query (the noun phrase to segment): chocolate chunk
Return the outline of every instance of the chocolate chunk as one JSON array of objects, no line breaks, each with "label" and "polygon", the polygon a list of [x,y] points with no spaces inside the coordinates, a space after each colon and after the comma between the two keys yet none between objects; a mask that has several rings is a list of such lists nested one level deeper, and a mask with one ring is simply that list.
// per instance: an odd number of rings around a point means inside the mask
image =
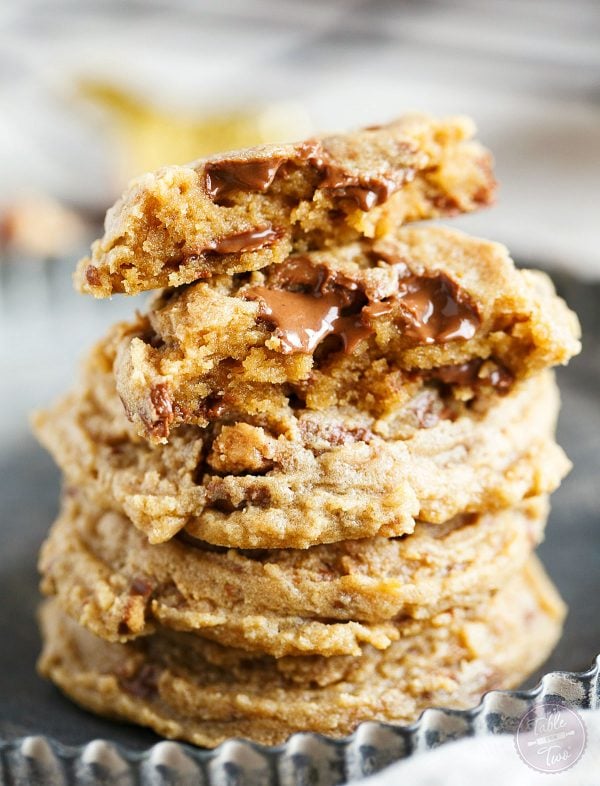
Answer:
[{"label": "chocolate chunk", "polygon": [[239,191],[255,191],[262,192],[266,191],[273,181],[279,168],[283,162],[283,158],[244,160],[223,160],[206,164],[204,169],[205,189],[213,199],[219,199]]},{"label": "chocolate chunk", "polygon": [[316,296],[326,293],[336,293],[339,298],[344,300],[346,306],[353,306],[356,302],[356,296],[359,292],[359,285],[356,281],[339,271],[330,269],[324,264],[313,264],[308,258],[300,255],[290,257],[283,263],[273,268],[271,279],[272,284],[277,288],[289,289],[293,291],[309,292]]},{"label": "chocolate chunk", "polygon": [[123,689],[130,694],[139,698],[147,700],[151,700],[157,697],[159,692],[158,687],[162,669],[151,663],[144,663],[132,677],[120,676],[119,683]]},{"label": "chocolate chunk", "polygon": [[431,201],[434,207],[441,213],[447,216],[458,215],[461,211],[460,204],[455,196],[448,194],[436,194],[431,197]]},{"label": "chocolate chunk", "polygon": [[479,357],[475,359],[461,364],[440,367],[436,369],[432,369],[430,373],[431,377],[439,380],[445,384],[465,386],[470,386],[478,382],[478,374],[483,362]]},{"label": "chocolate chunk", "polygon": [[247,497],[249,502],[258,507],[267,507],[272,504],[272,497],[268,488],[260,485],[253,485],[248,487],[247,492]]},{"label": "chocolate chunk", "polygon": [[[360,340],[369,336],[373,329],[362,321],[360,311],[364,298],[357,283],[340,272],[329,270],[325,265],[313,265],[304,257],[296,255],[274,269],[272,281],[277,288],[253,287],[244,293],[247,298],[261,300],[261,316],[277,328],[284,352],[295,352],[312,353],[325,337],[332,334],[341,338],[344,351],[352,352]],[[358,312],[350,315],[341,312],[354,309]]]},{"label": "chocolate chunk", "polygon": [[337,197],[352,199],[362,211],[367,211],[384,203],[407,182],[414,179],[415,173],[413,169],[407,169],[394,178],[382,176],[378,177],[361,178],[353,174],[331,166],[326,166],[324,178],[318,187],[322,189],[332,189]]},{"label": "chocolate chunk", "polygon": [[255,251],[267,247],[271,245],[282,236],[281,230],[268,225],[264,225],[255,229],[224,237],[214,243],[210,249],[219,254],[240,253]]},{"label": "chocolate chunk", "polygon": [[224,394],[219,391],[208,396],[200,402],[195,411],[198,416],[203,416],[208,420],[213,420],[219,418],[226,412],[227,408]]},{"label": "chocolate chunk", "polygon": [[406,323],[406,333],[422,344],[443,343],[458,339],[467,340],[473,337],[480,324],[479,314],[475,306],[467,295],[461,291],[457,285],[442,272],[432,276],[418,276],[409,274],[399,280],[398,292],[395,297],[401,305],[402,316]]},{"label": "chocolate chunk", "polygon": [[258,286],[247,290],[244,294],[247,299],[259,299],[261,303],[260,316],[277,328],[283,352],[287,353],[300,352],[308,354],[313,352],[324,337],[336,331],[335,324],[340,315],[340,299],[333,294],[319,296]]},{"label": "chocolate chunk", "polygon": [[150,393],[150,398],[153,406],[158,416],[162,419],[167,419],[171,417],[173,413],[172,400],[168,391],[168,387],[165,383],[161,383],[152,387]]},{"label": "chocolate chunk", "polygon": [[486,359],[476,358],[462,364],[441,367],[431,370],[428,375],[431,379],[436,379],[447,385],[474,386],[490,385],[500,392],[507,392],[514,382],[514,376],[511,371],[498,360],[494,358]]},{"label": "chocolate chunk", "polygon": [[360,175],[333,162],[330,156],[319,143],[313,143],[312,150],[309,146],[303,152],[303,157],[315,170],[319,178],[318,188],[322,190],[329,190],[337,199],[346,199],[354,201],[361,210],[366,211],[382,204],[386,201],[407,182],[413,180],[415,176],[415,169],[407,167],[394,173],[380,173],[369,176]]},{"label": "chocolate chunk", "polygon": [[314,265],[305,256],[291,256],[283,263],[274,267],[271,272],[271,280],[273,285],[278,288],[290,289],[292,291],[304,291],[317,295],[323,293],[329,270],[323,265]]},{"label": "chocolate chunk", "polygon": [[86,267],[85,274],[86,279],[88,284],[93,287],[99,287],[101,284],[98,268],[91,264]]},{"label": "chocolate chunk", "polygon": [[166,384],[160,383],[151,387],[149,397],[156,416],[154,420],[148,422],[144,421],[147,428],[156,436],[166,438],[169,432],[169,427],[175,418],[173,407],[173,403]]},{"label": "chocolate chunk", "polygon": [[147,598],[151,595],[152,591],[152,587],[150,583],[145,579],[140,577],[136,577],[133,581],[130,588],[130,594]]},{"label": "chocolate chunk", "polygon": [[514,375],[504,366],[497,361],[495,361],[495,366],[483,380],[497,389],[501,391],[508,391],[512,386],[515,380]]}]

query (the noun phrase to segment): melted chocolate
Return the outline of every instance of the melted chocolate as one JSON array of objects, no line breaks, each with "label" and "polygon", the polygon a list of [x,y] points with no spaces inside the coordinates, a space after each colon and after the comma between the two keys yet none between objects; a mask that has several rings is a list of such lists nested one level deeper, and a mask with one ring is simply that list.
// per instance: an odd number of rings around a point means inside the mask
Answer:
[{"label": "melted chocolate", "polygon": [[251,191],[262,193],[267,191],[282,167],[285,174],[290,167],[299,166],[306,162],[316,172],[318,180],[317,188],[333,191],[337,198],[353,200],[361,210],[365,211],[382,204],[406,183],[414,179],[415,170],[411,168],[404,168],[390,176],[385,174],[362,177],[331,162],[319,141],[309,140],[295,146],[293,155],[286,157],[278,156],[268,159],[252,159],[248,160],[228,159],[207,163],[204,168],[204,185],[207,192],[216,202],[238,192]]},{"label": "melted chocolate", "polygon": [[265,225],[255,229],[224,237],[217,241],[207,250],[211,250],[219,254],[240,253],[255,251],[271,245],[281,237],[281,230],[274,228],[270,225]]},{"label": "melted chocolate", "polygon": [[[476,358],[462,364],[441,367],[431,370],[428,375],[431,379],[436,379],[447,385],[474,386],[489,385],[501,392],[507,392],[514,382],[514,374],[499,361],[492,357],[487,360]],[[493,364],[493,369],[485,376],[480,376],[480,370],[485,362]]]},{"label": "melted chocolate", "polygon": [[240,191],[255,191],[262,192],[266,191],[273,181],[284,159],[280,157],[276,157],[269,159],[241,160],[232,159],[206,163],[204,170],[204,179],[206,191],[212,198],[217,200]]},{"label": "melted chocolate", "polygon": [[407,167],[394,172],[393,175],[377,174],[366,177],[347,170],[331,161],[327,153],[318,142],[308,144],[303,156],[313,167],[321,178],[317,188],[332,191],[337,198],[352,200],[362,211],[367,211],[384,203],[407,182],[414,180],[415,170]]},{"label": "melted chocolate", "polygon": [[414,170],[406,169],[393,178],[383,176],[366,178],[361,178],[330,165],[325,167],[325,175],[318,188],[334,190],[337,197],[352,199],[362,211],[367,211],[386,202],[392,194],[401,188],[404,183],[413,179],[415,174]]},{"label": "melted chocolate", "polygon": [[480,324],[478,312],[466,294],[443,273],[427,276],[419,276],[411,273],[403,262],[396,265],[399,274],[397,290],[392,297],[383,300],[369,299],[360,283],[337,271],[328,269],[325,265],[314,265],[305,257],[297,256],[274,268],[270,287],[260,286],[250,288],[243,295],[248,298],[261,300],[260,316],[277,328],[284,352],[312,353],[325,337],[332,334],[340,337],[345,352],[351,353],[361,340],[367,338],[374,330],[374,323],[378,318],[396,311],[395,319],[404,323],[404,333],[421,344],[443,343],[454,340],[467,340],[473,336]]},{"label": "melted chocolate", "polygon": [[355,316],[339,317],[335,324],[334,334],[340,337],[342,342],[343,350],[346,354],[352,353],[362,339],[367,339],[373,332],[373,328],[369,325],[363,323],[360,315]]},{"label": "melted chocolate", "polygon": [[366,212],[374,207],[379,205],[386,201],[393,191],[388,192],[355,186],[349,186],[337,191],[338,196],[347,198],[353,200],[361,210]]},{"label": "melted chocolate", "polygon": [[431,371],[430,376],[440,381],[445,384],[452,385],[470,386],[478,381],[478,374],[482,364],[482,360],[478,358],[461,364],[440,367]]},{"label": "melted chocolate", "polygon": [[362,314],[369,325],[372,319],[389,314],[393,309],[393,303],[389,301],[377,301],[367,304],[362,310]]},{"label": "melted chocolate", "polygon": [[515,380],[515,378],[511,371],[497,361],[495,361],[496,366],[485,380],[486,381],[498,390],[506,392],[511,388]]},{"label": "melted chocolate", "polygon": [[325,336],[336,332],[336,323],[339,318],[342,304],[339,298],[332,294],[320,296],[284,290],[271,289],[258,286],[245,291],[245,298],[261,300],[261,316],[274,325],[278,330],[284,352],[289,353],[295,352],[312,353]]},{"label": "melted chocolate", "polygon": [[425,344],[442,343],[458,339],[467,340],[473,337],[480,324],[478,312],[468,297],[461,292],[458,286],[443,273],[439,273],[433,276],[419,276],[408,274],[399,280],[398,292],[394,299],[400,301],[403,317],[406,322],[406,334]]},{"label": "melted chocolate", "polygon": [[[261,317],[277,328],[284,353],[297,352],[312,353],[326,336],[335,335],[340,338],[345,352],[352,352],[360,340],[369,336],[373,329],[362,321],[360,310],[364,296],[359,290],[358,284],[347,277],[322,265],[312,265],[306,257],[299,256],[291,258],[274,270],[273,283],[282,288],[254,287],[244,292],[246,298],[261,300]],[[356,311],[358,306],[358,313],[347,315],[342,312],[349,309]]]},{"label": "melted chocolate", "polygon": [[353,305],[359,292],[359,286],[357,282],[339,271],[332,270],[321,264],[314,265],[308,258],[300,255],[291,257],[273,269],[272,283],[277,287],[281,287],[295,291],[304,291],[318,297],[325,293],[335,292],[339,298],[344,300],[343,306],[349,306]]}]

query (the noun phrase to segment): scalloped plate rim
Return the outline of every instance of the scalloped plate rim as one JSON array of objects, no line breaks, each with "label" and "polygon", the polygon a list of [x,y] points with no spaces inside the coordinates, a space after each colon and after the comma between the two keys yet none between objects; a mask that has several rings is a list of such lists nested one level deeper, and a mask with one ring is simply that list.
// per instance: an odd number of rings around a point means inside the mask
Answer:
[{"label": "scalloped plate rim", "polygon": [[[165,742],[172,742],[198,762],[207,763],[223,754],[224,747],[235,743],[251,747],[269,757],[278,757],[284,754],[291,743],[300,737],[309,737],[336,748],[347,748],[356,740],[365,725],[370,724],[392,731],[396,735],[411,738],[417,734],[426,718],[434,712],[442,713],[445,717],[462,718],[471,721],[485,713],[490,696],[505,696],[532,703],[544,691],[545,683],[556,678],[565,678],[577,682],[591,681],[596,676],[600,677],[600,652],[590,667],[582,671],[554,670],[543,675],[534,687],[526,689],[493,689],[482,694],[480,701],[474,707],[463,709],[446,708],[442,706],[434,706],[424,709],[412,724],[398,724],[374,720],[361,722],[351,735],[336,738],[315,732],[295,732],[282,744],[271,746],[240,737],[229,738],[212,749],[196,746],[180,740],[165,738],[142,750],[134,750],[117,741],[100,737],[91,739],[87,742],[73,745],[64,743],[52,736],[33,733],[10,739],[0,737],[0,751],[20,748],[26,740],[37,737],[41,738],[49,744],[53,752],[61,759],[74,759],[82,755],[89,744],[98,741],[112,746],[126,761],[138,763],[147,760],[157,746]],[[451,739],[458,739],[467,734],[461,734]],[[486,736],[480,732],[476,732],[474,736]]]}]

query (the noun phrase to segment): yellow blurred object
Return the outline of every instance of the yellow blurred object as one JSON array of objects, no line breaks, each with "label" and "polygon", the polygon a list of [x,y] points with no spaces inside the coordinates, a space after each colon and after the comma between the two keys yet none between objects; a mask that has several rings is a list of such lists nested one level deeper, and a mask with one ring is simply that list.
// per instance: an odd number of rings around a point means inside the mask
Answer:
[{"label": "yellow blurred object", "polygon": [[169,164],[181,164],[217,152],[265,143],[292,141],[308,135],[311,131],[307,113],[299,104],[291,102],[268,105],[253,111],[237,111],[207,114],[201,117],[159,109],[108,83],[85,81],[80,84],[81,96],[106,111],[120,138],[121,158],[119,165],[120,179],[127,181],[134,175]]}]

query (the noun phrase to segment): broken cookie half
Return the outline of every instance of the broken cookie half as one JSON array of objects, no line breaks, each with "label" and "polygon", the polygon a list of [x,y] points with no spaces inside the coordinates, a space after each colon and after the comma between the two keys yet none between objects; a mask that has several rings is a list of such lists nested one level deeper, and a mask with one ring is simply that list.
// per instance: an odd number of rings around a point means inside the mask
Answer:
[{"label": "broken cookie half", "polygon": [[202,426],[239,420],[241,412],[248,419],[281,433],[289,408],[319,411],[344,405],[380,419],[421,393],[443,390],[449,399],[471,400],[483,390],[503,395],[518,381],[567,360],[579,350],[579,325],[543,273],[517,270],[504,247],[444,227],[404,227],[378,241],[364,240],[333,249],[296,254],[259,272],[213,277],[208,281],[165,291],[152,302],[147,314],[117,327],[106,340],[117,354],[114,368],[118,393],[139,434],[153,443],[166,443],[172,431],[184,423]]},{"label": "broken cookie half", "polygon": [[104,236],[93,245],[91,257],[81,260],[75,275],[76,288],[100,298],[116,293],[129,294],[206,279],[217,273],[229,274],[260,269],[283,261],[290,253],[346,243],[364,237],[378,237],[406,222],[468,212],[492,203],[496,187],[490,153],[473,139],[474,124],[463,116],[438,120],[422,114],[406,115],[392,123],[342,135],[318,138],[286,145],[269,145],[219,155],[184,166],[170,166],[133,180],[125,194],[107,214]]}]

